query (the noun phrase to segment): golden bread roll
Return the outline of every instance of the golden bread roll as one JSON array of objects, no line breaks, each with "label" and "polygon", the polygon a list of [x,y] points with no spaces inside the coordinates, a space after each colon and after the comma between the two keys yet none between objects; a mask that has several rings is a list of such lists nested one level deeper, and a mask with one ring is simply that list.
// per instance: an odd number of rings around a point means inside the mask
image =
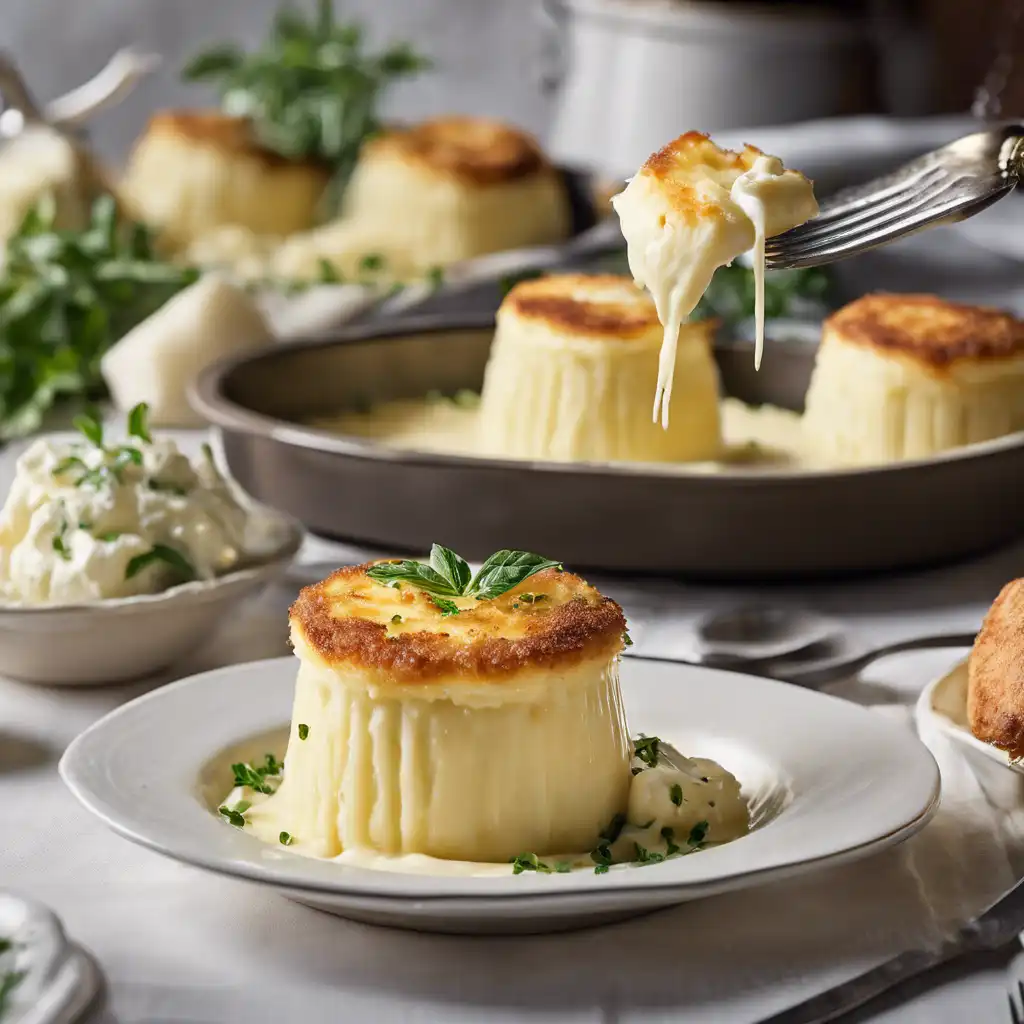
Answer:
[{"label": "golden bread roll", "polygon": [[986,615],[970,656],[968,670],[968,718],[971,731],[976,737],[1005,751],[1014,759],[1024,758],[1024,579],[1016,579],[1004,586]]},{"label": "golden bread roll", "polygon": [[303,589],[291,610],[292,641],[299,663],[284,781],[274,795],[247,812],[252,831],[276,843],[278,830],[286,830],[298,851],[326,858],[358,847],[388,854],[420,854],[455,860],[505,862],[523,852],[547,853],[591,849],[603,827],[626,806],[631,777],[629,744],[619,688],[618,663],[626,624],[621,609],[575,574],[547,568],[495,598],[455,597],[441,603],[408,581],[392,587],[367,575],[369,564],[339,570],[323,582]]},{"label": "golden bread roll", "polygon": [[712,322],[687,323],[681,328],[674,364],[680,389],[674,418],[666,431],[652,421],[648,411],[657,377],[662,332],[654,302],[625,276],[563,274],[521,282],[509,292],[498,311],[496,332],[487,366],[480,405],[480,438],[485,450],[513,457],[571,461],[683,461],[715,458],[721,446],[717,371],[711,350]]},{"label": "golden bread roll", "polygon": [[957,304],[929,295],[873,294],[853,302],[826,319],[806,402],[804,429],[807,446],[826,462],[857,465],[925,457],[967,444],[995,438],[1024,428],[1024,323],[1008,313],[993,309]]}]

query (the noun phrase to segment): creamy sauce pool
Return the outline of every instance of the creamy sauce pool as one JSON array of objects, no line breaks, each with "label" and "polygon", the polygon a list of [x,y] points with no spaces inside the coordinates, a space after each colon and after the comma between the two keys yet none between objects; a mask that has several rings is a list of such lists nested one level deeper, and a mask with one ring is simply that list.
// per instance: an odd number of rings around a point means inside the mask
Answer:
[{"label": "creamy sauce pool", "polygon": [[[687,855],[709,845],[720,845],[745,835],[750,829],[750,813],[738,780],[717,762],[704,758],[688,758],[666,742],[656,741],[655,753],[632,759],[632,781],[618,832],[603,842],[612,869],[661,861],[668,856]],[[367,869],[423,875],[474,877],[508,876],[514,869],[511,863],[488,863],[441,859],[419,854],[388,855],[368,848],[352,848],[330,858],[318,857],[299,837],[288,832],[289,807],[272,793],[261,793],[249,786],[237,786],[226,795],[222,808],[242,808],[245,830],[266,844],[302,855]],[[595,868],[595,859],[589,850],[542,855],[541,862],[562,872]],[[266,775],[267,788],[277,791],[283,775]],[[692,836],[702,837],[700,843],[690,843]],[[283,835],[289,842],[282,847]]]},{"label": "creamy sauce pool", "polygon": [[[310,425],[330,432],[374,440],[400,449],[505,458],[501,451],[488,451],[479,428],[478,409],[468,402],[434,398],[400,400],[383,403],[366,412],[354,412],[311,420]],[[799,414],[772,406],[750,407],[735,399],[726,398],[721,405],[724,448],[720,459],[713,462],[694,462],[673,464],[682,472],[711,473],[743,467],[751,469],[816,468],[816,464],[805,444]]]}]

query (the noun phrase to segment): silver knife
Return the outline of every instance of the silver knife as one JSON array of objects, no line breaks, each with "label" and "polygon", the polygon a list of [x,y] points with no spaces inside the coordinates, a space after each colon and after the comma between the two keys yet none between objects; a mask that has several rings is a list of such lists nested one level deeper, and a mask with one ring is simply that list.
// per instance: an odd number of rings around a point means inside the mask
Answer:
[{"label": "silver knife", "polygon": [[764,1020],[759,1024],[828,1024],[879,996],[935,967],[971,953],[995,950],[1016,940],[1024,928],[1024,879],[974,920],[962,928],[953,939],[935,950],[908,951],[851,980]]}]

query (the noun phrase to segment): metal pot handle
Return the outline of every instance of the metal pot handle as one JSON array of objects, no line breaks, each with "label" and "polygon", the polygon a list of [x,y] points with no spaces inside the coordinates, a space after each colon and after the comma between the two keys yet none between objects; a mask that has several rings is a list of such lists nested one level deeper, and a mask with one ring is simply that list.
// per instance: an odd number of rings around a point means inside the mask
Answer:
[{"label": "metal pot handle", "polygon": [[569,15],[561,0],[540,0],[535,9],[536,19],[540,22],[542,42],[534,74],[536,84],[542,95],[549,96],[558,90],[565,78],[567,68],[566,45],[566,27]]}]

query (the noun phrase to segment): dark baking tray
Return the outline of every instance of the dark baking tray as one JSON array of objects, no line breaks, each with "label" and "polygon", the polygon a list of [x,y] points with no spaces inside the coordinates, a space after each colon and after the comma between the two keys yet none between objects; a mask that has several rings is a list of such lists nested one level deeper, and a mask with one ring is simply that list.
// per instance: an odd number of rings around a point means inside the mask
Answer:
[{"label": "dark baking tray", "polygon": [[[252,495],[301,519],[314,533],[400,551],[422,552],[437,540],[477,560],[504,546],[551,554],[576,567],[685,575],[708,579],[791,579],[909,568],[958,559],[999,545],[1024,534],[1024,435],[1015,435],[930,459],[875,468],[825,472],[735,471],[708,476],[646,465],[532,463],[397,450],[365,439],[335,435],[301,425],[304,419],[386,399],[480,387],[494,323],[489,317],[448,317],[352,329],[331,339],[287,344],[210,367],[192,389],[195,407],[220,430],[229,469]],[[754,372],[749,343],[724,341],[715,348],[725,391],[745,401],[801,409],[814,357],[813,345],[777,340],[770,345],[759,373]]]}]

